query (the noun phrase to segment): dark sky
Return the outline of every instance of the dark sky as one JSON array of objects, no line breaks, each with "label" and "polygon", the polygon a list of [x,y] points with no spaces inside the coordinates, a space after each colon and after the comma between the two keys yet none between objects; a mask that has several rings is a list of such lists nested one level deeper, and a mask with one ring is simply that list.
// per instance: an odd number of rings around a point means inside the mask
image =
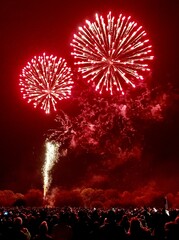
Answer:
[{"label": "dark sky", "polygon": [[[155,60],[153,72],[154,80],[163,81],[170,78],[176,85],[179,76],[178,72],[179,62],[178,58],[179,28],[179,5],[178,1],[150,0],[92,0],[88,1],[84,0],[53,0],[49,1],[43,0],[1,0],[0,5],[0,87],[1,91],[0,100],[0,190],[6,189],[10,189],[23,192],[32,187],[42,188],[41,168],[43,163],[43,149],[44,133],[53,125],[54,114],[47,116],[42,111],[34,109],[22,99],[19,89],[19,75],[21,70],[32,57],[44,52],[60,56],[64,58],[72,64],[70,43],[75,32],[85,19],[93,19],[95,12],[106,14],[109,10],[117,14],[122,13],[130,15],[145,28],[149,35],[154,49]],[[172,127],[173,135],[169,130],[164,132],[163,136],[158,138],[159,142],[162,137],[167,138],[167,133],[171,138],[176,137],[173,159],[179,162],[179,154],[176,156],[179,141],[175,130],[175,126],[178,130],[177,121]],[[158,143],[158,156],[162,157],[162,149]],[[178,165],[174,164],[174,169]]]}]

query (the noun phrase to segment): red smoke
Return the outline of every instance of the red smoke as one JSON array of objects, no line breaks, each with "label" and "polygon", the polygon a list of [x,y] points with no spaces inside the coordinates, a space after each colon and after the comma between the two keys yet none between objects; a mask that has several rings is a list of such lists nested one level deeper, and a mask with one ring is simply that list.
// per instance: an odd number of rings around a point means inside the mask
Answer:
[{"label": "red smoke", "polygon": [[[91,207],[89,208],[100,207],[108,208],[115,207],[139,207],[143,206],[156,207],[164,208],[164,198],[167,197],[169,208],[179,208],[179,191],[175,194],[162,192],[156,186],[155,182],[149,182],[147,185],[136,190],[131,192],[127,191],[120,191],[116,189],[107,189],[87,188],[73,189],[69,190],[65,189],[54,188],[48,196],[46,204],[53,206],[60,207],[66,206],[77,207]],[[0,206],[13,206],[17,200],[23,200],[23,203],[27,206],[39,207],[44,205],[43,196],[43,191],[36,189],[31,189],[25,194],[15,193],[9,190],[0,191]]]},{"label": "red smoke", "polygon": [[43,205],[43,195],[42,191],[41,191],[37,189],[31,189],[24,195],[24,199],[25,201],[27,206],[38,207]]}]

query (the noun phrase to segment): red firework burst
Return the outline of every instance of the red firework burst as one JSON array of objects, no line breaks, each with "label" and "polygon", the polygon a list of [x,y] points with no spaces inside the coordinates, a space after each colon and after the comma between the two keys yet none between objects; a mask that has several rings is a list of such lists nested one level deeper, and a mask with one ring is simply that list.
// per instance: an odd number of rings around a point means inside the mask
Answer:
[{"label": "red firework burst", "polygon": [[78,65],[78,71],[82,73],[83,78],[87,78],[88,82],[92,81],[95,86],[95,89],[101,93],[105,90],[110,91],[111,95],[116,90],[124,94],[123,85],[130,84],[133,88],[137,82],[144,79],[144,73],[150,71],[149,64],[153,58],[152,53],[152,47],[149,42],[149,40],[146,36],[146,32],[143,30],[142,26],[138,26],[134,21],[131,21],[131,17],[126,17],[121,14],[117,20],[112,16],[110,12],[107,16],[107,20],[106,22],[102,16],[99,17],[96,13],[96,21],[92,23],[86,19],[86,26],[80,27],[78,33],[74,35],[74,38],[71,44],[74,49],[72,54],[76,60],[75,64]]},{"label": "red firework burst", "polygon": [[52,108],[56,112],[56,107],[57,101],[62,99],[69,98],[71,94],[71,89],[73,84],[72,77],[71,69],[67,65],[66,61],[64,59],[55,57],[52,55],[48,56],[44,53],[43,55],[37,57],[35,56],[31,61],[27,63],[26,67],[23,68],[20,77],[20,83],[19,83],[21,91],[23,94],[23,98],[27,99],[27,101],[32,103],[36,109],[37,105],[46,112],[44,113],[50,113]]}]

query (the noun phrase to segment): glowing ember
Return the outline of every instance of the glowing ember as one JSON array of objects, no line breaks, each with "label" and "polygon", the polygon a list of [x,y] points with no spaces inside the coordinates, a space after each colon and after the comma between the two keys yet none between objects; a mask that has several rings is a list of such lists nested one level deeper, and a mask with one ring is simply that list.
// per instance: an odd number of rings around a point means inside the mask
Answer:
[{"label": "glowing ember", "polygon": [[123,85],[129,84],[133,87],[135,87],[138,81],[143,80],[145,73],[150,71],[149,62],[153,59],[152,52],[152,47],[146,37],[146,33],[142,28],[142,26],[138,26],[134,21],[131,21],[131,17],[126,17],[121,14],[117,20],[110,13],[107,16],[107,20],[106,22],[102,16],[99,17],[96,13],[96,21],[92,23],[87,20],[83,27],[79,27],[78,33],[74,35],[73,41],[71,44],[74,49],[72,54],[76,60],[75,64],[78,65],[78,71],[82,73],[83,78],[87,78],[88,82],[92,81],[95,88],[97,90],[101,93],[105,90],[113,94],[114,91],[120,91],[124,95]]}]

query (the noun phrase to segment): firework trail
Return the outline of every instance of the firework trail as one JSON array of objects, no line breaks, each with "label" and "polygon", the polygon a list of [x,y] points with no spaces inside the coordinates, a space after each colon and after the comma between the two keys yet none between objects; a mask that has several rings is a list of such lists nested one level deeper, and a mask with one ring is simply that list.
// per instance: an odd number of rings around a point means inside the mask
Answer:
[{"label": "firework trail", "polygon": [[23,68],[20,77],[20,81],[19,85],[21,86],[21,91],[23,95],[23,98],[27,99],[28,103],[31,101],[35,108],[38,106],[42,109],[48,114],[52,109],[56,112],[56,105],[58,100],[69,98],[71,94],[71,89],[73,84],[72,77],[71,69],[67,65],[66,61],[64,59],[55,57],[53,55],[47,56],[45,53],[41,56],[35,57],[31,61],[27,63],[27,66]]},{"label": "firework trail", "polygon": [[59,144],[53,141],[53,142],[46,141],[45,146],[46,151],[45,156],[45,163],[44,163],[42,171],[44,183],[43,187],[44,189],[44,200],[45,198],[50,186],[52,178],[50,175],[50,172],[55,163],[58,161],[59,155]]},{"label": "firework trail", "polygon": [[131,21],[131,16],[126,17],[121,14],[118,19],[115,19],[110,12],[107,16],[107,21],[105,21],[103,17],[96,14],[96,21],[92,23],[86,19],[86,25],[79,27],[78,33],[74,34],[74,38],[71,45],[74,48],[72,54],[76,60],[75,64],[78,65],[78,71],[82,73],[83,78],[87,78],[88,82],[93,82],[95,89],[101,93],[104,91],[109,91],[111,95],[117,90],[124,94],[123,86],[129,84],[133,87],[135,87],[137,83],[144,79],[145,73],[150,71],[149,64],[153,58],[152,53],[152,47],[149,42],[149,40],[146,36],[146,32],[143,30],[142,26],[138,26],[137,22]]}]

